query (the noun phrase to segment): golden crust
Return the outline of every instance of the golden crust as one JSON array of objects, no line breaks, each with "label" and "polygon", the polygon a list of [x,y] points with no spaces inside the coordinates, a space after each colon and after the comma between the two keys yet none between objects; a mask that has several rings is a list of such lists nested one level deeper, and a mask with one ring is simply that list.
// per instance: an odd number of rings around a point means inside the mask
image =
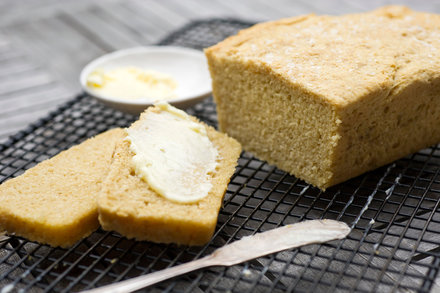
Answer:
[{"label": "golden crust", "polygon": [[[440,51],[432,48],[440,48],[440,16],[433,14],[415,12],[403,6],[388,6],[369,13],[355,14],[340,16],[325,16],[307,15],[260,24],[245,30],[206,50],[208,58],[231,60],[263,68],[287,82],[312,92],[318,97],[333,104],[342,106],[357,100],[375,90],[389,91],[397,86],[405,88],[408,80],[425,78],[424,73],[428,71],[432,75],[439,77]],[[419,68],[425,68],[421,73]]]}]

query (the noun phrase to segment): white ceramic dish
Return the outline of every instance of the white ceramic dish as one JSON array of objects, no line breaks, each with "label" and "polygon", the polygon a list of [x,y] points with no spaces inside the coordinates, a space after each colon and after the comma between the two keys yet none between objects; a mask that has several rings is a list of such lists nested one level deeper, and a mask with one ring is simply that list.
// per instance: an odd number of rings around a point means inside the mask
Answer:
[{"label": "white ceramic dish", "polygon": [[119,67],[133,66],[149,70],[153,70],[167,74],[171,76],[177,81],[176,97],[167,101],[178,108],[185,109],[199,102],[211,94],[211,81],[204,54],[200,51],[188,48],[165,46],[151,46],[149,47],[139,47],[121,50],[103,56],[89,63],[82,71],[80,75],[80,82],[82,87],[87,93],[101,102],[109,106],[122,111],[133,114],[139,114],[153,103],[145,99],[128,99],[103,96],[87,86],[87,78],[91,72],[98,68],[105,70],[109,70]]}]

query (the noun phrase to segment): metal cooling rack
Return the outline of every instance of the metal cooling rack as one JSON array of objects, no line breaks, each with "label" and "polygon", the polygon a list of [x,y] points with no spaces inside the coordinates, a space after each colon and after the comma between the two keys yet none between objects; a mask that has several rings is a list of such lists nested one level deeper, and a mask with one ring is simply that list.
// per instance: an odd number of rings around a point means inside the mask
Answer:
[{"label": "metal cooling rack", "polygon": [[[27,292],[70,292],[100,286],[183,263],[203,256],[231,241],[256,232],[307,219],[328,218],[345,221],[354,229],[347,239],[279,253],[228,268],[220,267],[209,268],[161,283],[148,291],[183,292],[358,292],[428,292],[433,287],[440,263],[440,215],[438,211],[440,188],[440,150],[435,146],[322,192],[246,153],[242,154],[236,171],[227,190],[214,237],[208,245],[198,248],[182,247],[127,240],[116,233],[99,230],[69,249],[52,248],[17,237],[0,237],[0,284],[2,293],[12,291]],[[86,96],[79,96],[48,116],[13,136],[0,147],[0,181],[19,175],[26,169],[91,136],[113,127],[129,125],[135,117],[106,108]],[[232,20],[210,20],[193,23],[173,34],[161,43],[201,49],[217,42],[250,24]],[[216,124],[215,106],[210,98],[192,108],[189,112],[212,125]]]}]

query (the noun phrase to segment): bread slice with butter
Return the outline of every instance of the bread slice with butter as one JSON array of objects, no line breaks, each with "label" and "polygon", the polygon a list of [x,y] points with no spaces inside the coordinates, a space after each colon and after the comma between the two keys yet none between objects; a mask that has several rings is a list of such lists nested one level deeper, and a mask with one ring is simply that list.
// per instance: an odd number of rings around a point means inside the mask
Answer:
[{"label": "bread slice with butter", "polygon": [[[103,229],[116,231],[128,238],[164,243],[173,243],[187,245],[202,245],[209,241],[214,232],[220,207],[231,176],[234,172],[237,160],[241,151],[241,145],[235,140],[207,125],[168,105],[163,104],[148,108],[141,116],[127,131],[127,138],[119,143],[116,148],[113,162],[98,199],[99,219]],[[177,137],[186,129],[171,131],[178,127],[158,118],[166,112],[175,123],[186,123],[190,120],[188,127],[202,136],[206,136],[216,151],[212,152],[217,154],[215,166],[211,173],[210,168],[201,165],[210,165],[211,156],[204,151],[193,151],[197,146],[185,145],[184,137]],[[151,174],[142,175],[141,170],[144,166],[139,166],[136,160],[136,149],[131,145],[137,142],[132,136],[141,136],[135,130],[145,130],[147,137],[142,146],[150,141],[151,146],[145,155],[150,155],[149,161],[141,163],[153,167]],[[157,158],[161,152],[168,154],[187,148],[181,154],[161,160]],[[197,165],[206,171],[185,170]],[[206,163],[202,164],[202,159],[193,157],[205,155]],[[203,188],[204,184],[209,184],[209,189]],[[195,196],[204,192],[206,196]],[[186,160],[194,163],[185,164]],[[162,131],[168,133],[161,136]],[[157,116],[157,121],[151,118]]]},{"label": "bread slice with butter", "polygon": [[23,174],[0,185],[0,231],[4,230],[10,233],[53,246],[67,247],[90,234],[99,227],[96,197],[101,187],[102,182],[108,173],[116,143],[123,138],[123,130],[119,128],[110,130],[58,154],[54,157],[44,161],[27,171]]}]

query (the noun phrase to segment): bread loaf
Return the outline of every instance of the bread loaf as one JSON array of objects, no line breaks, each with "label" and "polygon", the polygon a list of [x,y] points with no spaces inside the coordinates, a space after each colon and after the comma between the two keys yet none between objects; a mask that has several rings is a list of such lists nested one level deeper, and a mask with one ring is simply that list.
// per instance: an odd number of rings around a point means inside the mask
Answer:
[{"label": "bread loaf", "polygon": [[244,149],[290,173],[318,187],[323,189],[383,165],[440,141],[440,98],[440,15],[416,12],[402,6],[390,6],[366,13],[337,16],[322,16],[308,15],[259,24],[242,31],[205,51],[208,61],[213,83],[213,93],[217,108],[220,129],[239,141]]}]

